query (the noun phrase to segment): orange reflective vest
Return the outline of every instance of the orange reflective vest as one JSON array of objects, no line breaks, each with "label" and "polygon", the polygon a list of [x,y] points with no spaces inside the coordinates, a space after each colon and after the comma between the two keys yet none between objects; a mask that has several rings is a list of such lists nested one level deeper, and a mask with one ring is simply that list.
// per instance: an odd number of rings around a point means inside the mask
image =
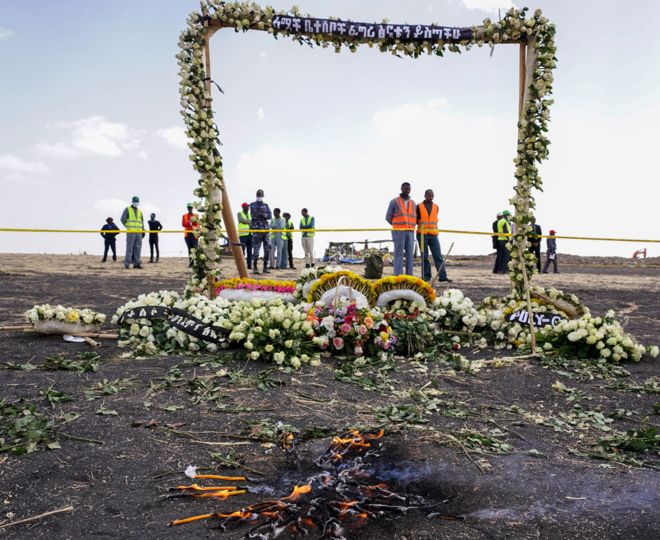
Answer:
[{"label": "orange reflective vest", "polygon": [[430,235],[437,236],[438,234],[438,205],[432,202],[432,208],[430,216],[424,203],[420,203],[418,206],[419,211],[418,232]]},{"label": "orange reflective vest", "polygon": [[417,221],[416,210],[416,206],[412,198],[405,202],[400,196],[393,200],[396,202],[396,209],[392,218],[392,222],[391,224],[393,229],[407,229],[413,231]]},{"label": "orange reflective vest", "polygon": [[185,237],[189,234],[197,235],[196,234],[195,230],[199,230],[200,226],[198,219],[199,219],[198,214],[193,214],[187,213],[182,216],[182,225],[185,231]]}]

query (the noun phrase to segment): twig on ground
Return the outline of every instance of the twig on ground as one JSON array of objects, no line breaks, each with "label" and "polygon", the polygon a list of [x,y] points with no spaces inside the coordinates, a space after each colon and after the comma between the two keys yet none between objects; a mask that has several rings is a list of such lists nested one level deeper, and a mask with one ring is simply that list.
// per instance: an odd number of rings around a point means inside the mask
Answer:
[{"label": "twig on ground", "polygon": [[104,442],[99,440],[82,437],[72,435],[61,431],[57,431],[57,434],[69,439],[83,442],[87,442],[102,445],[104,445]]},{"label": "twig on ground", "polygon": [[70,512],[74,510],[74,507],[71,505],[66,507],[59,509],[43,513],[38,515],[12,522],[0,525],[0,529],[9,527],[21,524],[35,521],[53,515],[66,512]]},{"label": "twig on ground", "polygon": [[[478,468],[481,473],[485,473],[485,471],[481,465],[471,456],[468,450],[462,442],[457,438],[449,434],[443,432],[435,431],[434,430],[433,435],[438,435],[442,436],[459,446],[467,458]],[[437,443],[440,444],[440,443],[435,436],[431,438]]]}]

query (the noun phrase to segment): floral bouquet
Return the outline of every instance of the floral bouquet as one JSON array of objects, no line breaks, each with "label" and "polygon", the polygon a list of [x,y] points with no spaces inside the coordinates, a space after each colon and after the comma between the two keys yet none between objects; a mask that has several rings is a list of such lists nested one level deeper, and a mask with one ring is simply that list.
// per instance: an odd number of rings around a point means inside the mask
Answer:
[{"label": "floral bouquet", "polygon": [[[203,351],[214,352],[221,346],[227,346],[226,337],[231,328],[228,317],[232,303],[222,299],[211,300],[203,295],[194,295],[188,298],[181,297],[177,292],[161,290],[147,294],[143,294],[121,306],[112,318],[113,323],[119,324],[119,347],[132,346],[139,354],[152,355],[164,352],[186,351],[191,352]],[[220,331],[221,336],[225,336],[225,341],[219,344],[202,340],[172,326],[166,317],[158,318],[127,318],[122,316],[128,309],[147,306],[151,307],[178,308]]]},{"label": "floral bouquet", "polygon": [[296,291],[295,289],[294,297],[298,300],[306,301],[308,297],[311,288],[319,279],[322,275],[342,271],[342,267],[338,265],[326,265],[326,266],[307,268],[303,269],[296,283]]},{"label": "floral bouquet", "polygon": [[398,275],[379,279],[373,286],[377,299],[376,305],[379,307],[386,307],[388,303],[392,302],[399,299],[411,301],[424,306],[431,305],[434,300],[436,295],[434,290],[429,284],[417,277],[406,275]]},{"label": "floral bouquet", "polygon": [[308,313],[307,319],[311,324],[316,334],[313,341],[319,348],[332,354],[362,356],[374,356],[378,351],[390,351],[396,342],[396,338],[391,327],[380,312],[359,307],[355,301],[350,303],[337,305],[317,303]]},{"label": "floral bouquet", "polygon": [[302,306],[286,303],[279,299],[269,302],[258,299],[254,299],[249,302],[238,302],[233,304],[228,315],[227,328],[231,328],[228,338],[230,342],[234,342],[243,346],[252,360],[272,361],[281,366],[289,366],[296,369],[305,363],[317,366],[320,362],[320,354],[313,340],[314,336],[313,324],[307,319],[307,314]]},{"label": "floral bouquet", "polygon": [[336,272],[323,274],[311,287],[307,298],[307,302],[321,302],[325,304],[334,303],[335,299],[341,299],[350,301],[355,300],[360,307],[365,308],[375,304],[376,296],[371,282],[350,271],[342,270]]},{"label": "floral bouquet", "polygon": [[260,280],[245,278],[232,278],[216,282],[216,296],[230,300],[243,300],[248,301],[253,298],[272,299],[279,297],[288,302],[293,302],[296,289],[296,282],[292,281],[266,280]]},{"label": "floral bouquet", "polygon": [[104,314],[88,309],[82,309],[60,306],[62,305],[53,306],[46,304],[36,305],[25,313],[26,320],[33,325],[38,332],[49,334],[63,334],[87,332],[94,333],[99,332],[101,325],[105,322],[106,318]]},{"label": "floral bouquet", "polygon": [[643,355],[647,353],[654,358],[660,353],[658,346],[646,347],[638,343],[624,331],[619,321],[615,319],[614,311],[610,310],[602,317],[593,317],[589,314],[585,314],[579,320],[563,320],[555,326],[546,325],[537,335],[537,343],[542,344],[545,351],[582,358],[604,359],[616,362],[626,360],[639,361]]}]

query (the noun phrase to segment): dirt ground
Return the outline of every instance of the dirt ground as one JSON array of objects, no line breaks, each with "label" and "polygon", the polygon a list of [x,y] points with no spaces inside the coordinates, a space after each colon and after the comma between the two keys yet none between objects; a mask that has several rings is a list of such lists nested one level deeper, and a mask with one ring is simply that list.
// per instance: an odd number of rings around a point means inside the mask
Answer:
[{"label": "dirt ground", "polygon": [[[358,368],[336,360],[289,375],[227,353],[210,356],[167,356],[136,360],[109,340],[98,349],[52,337],[5,330],[0,335],[0,397],[8,403],[23,399],[58,424],[58,448],[16,456],[0,452],[0,538],[63,539],[96,538],[162,539],[186,537],[235,539],[244,537],[247,528],[219,531],[213,519],[168,528],[169,520],[210,512],[229,511],[259,500],[261,491],[284,495],[316,469],[312,461],[325,450],[331,437],[354,425],[366,429],[383,426],[386,432],[378,475],[400,492],[421,495],[436,506],[432,512],[419,510],[368,521],[361,529],[348,531],[348,538],[416,540],[451,539],[613,538],[656,539],[660,525],[660,455],[634,454],[635,463],[598,458],[595,444],[613,429],[622,431],[660,425],[657,360],[624,365],[625,370],[589,368],[524,358],[492,363],[474,375],[457,371],[441,359],[420,363],[408,358]],[[98,309],[109,316],[131,297],[157,289],[182,290],[188,270],[185,259],[165,259],[142,270],[124,270],[120,262],[100,264],[97,257],[0,254],[0,325],[21,323],[21,314],[35,304],[47,303]],[[611,308],[627,321],[627,329],[645,344],[660,343],[660,266],[656,260],[635,266],[624,260],[573,259],[562,261],[561,274],[537,276],[534,282],[574,292],[598,315]],[[181,471],[192,464],[225,474],[247,474],[252,493],[224,501],[164,497],[170,487],[187,482]],[[491,274],[492,258],[456,258],[447,268],[452,284],[478,303],[484,296],[508,292],[508,277]],[[277,422],[294,427],[303,437],[294,456],[274,445]],[[72,505],[73,511],[9,527],[12,522]],[[462,350],[469,360],[509,356],[508,352]],[[62,369],[67,361],[86,360],[98,366],[95,372]],[[55,390],[71,396],[72,401],[48,403]],[[274,275],[293,278],[289,270]]]}]

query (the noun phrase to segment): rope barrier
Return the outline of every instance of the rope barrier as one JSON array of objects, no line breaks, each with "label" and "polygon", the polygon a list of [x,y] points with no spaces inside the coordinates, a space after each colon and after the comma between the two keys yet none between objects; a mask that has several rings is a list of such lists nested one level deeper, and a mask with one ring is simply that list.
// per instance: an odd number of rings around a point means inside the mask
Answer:
[{"label": "rope barrier", "polygon": [[[58,229],[36,228],[0,228],[0,232],[17,233],[96,233],[123,234],[127,233],[136,234],[184,234],[186,230],[122,230],[112,231],[92,229]],[[644,243],[660,243],[660,239],[639,239],[608,237],[575,236],[561,235],[536,235],[535,238],[552,238],[568,240],[606,241]],[[393,228],[318,228],[311,230],[315,233],[337,232],[341,233],[352,232],[392,232]],[[446,234],[457,234],[512,237],[512,233],[497,233],[491,232],[444,229],[427,230],[426,233],[435,232]],[[301,233],[310,232],[309,229],[252,229],[241,231],[252,233],[271,233],[276,232],[287,233]],[[221,229],[218,233],[225,234],[227,230]],[[414,230],[412,229],[395,229],[399,230]]]}]

